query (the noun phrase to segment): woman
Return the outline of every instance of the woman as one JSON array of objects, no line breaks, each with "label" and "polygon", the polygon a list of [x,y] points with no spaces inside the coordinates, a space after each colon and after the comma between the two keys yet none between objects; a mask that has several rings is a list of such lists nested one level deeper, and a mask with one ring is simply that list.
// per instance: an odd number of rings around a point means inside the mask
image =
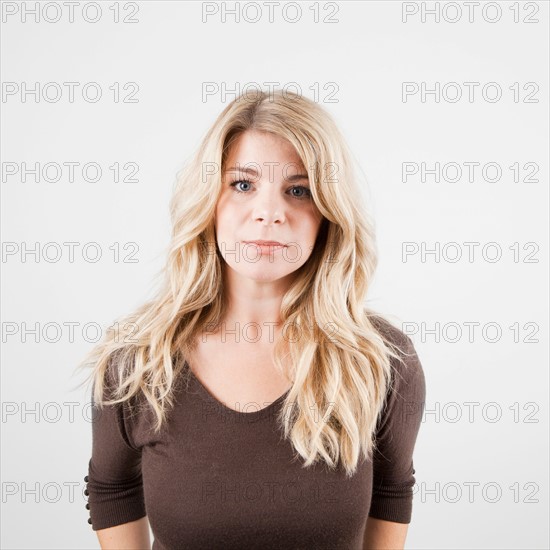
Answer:
[{"label": "woman", "polygon": [[412,509],[413,453],[425,401],[425,376],[410,338],[364,305],[377,262],[373,227],[359,201],[360,193],[346,144],[328,113],[314,102],[290,92],[258,93],[252,98],[240,96],[223,110],[178,178],[171,203],[172,239],[159,295],[119,322],[119,333],[111,332],[82,365],[92,365],[94,413],[92,455],[85,480],[92,529],[96,531],[102,548],[149,548],[149,524],[154,534],[153,549],[207,548],[318,549],[403,548]]}]

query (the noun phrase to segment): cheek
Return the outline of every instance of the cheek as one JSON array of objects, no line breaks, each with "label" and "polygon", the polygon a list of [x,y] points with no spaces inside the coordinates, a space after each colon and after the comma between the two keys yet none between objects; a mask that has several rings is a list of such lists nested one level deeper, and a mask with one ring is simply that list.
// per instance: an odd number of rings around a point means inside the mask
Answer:
[{"label": "cheek", "polygon": [[307,236],[308,240],[314,242],[319,232],[321,226],[321,222],[318,217],[314,213],[310,213],[304,220],[304,229],[303,234]]},{"label": "cheek", "polygon": [[231,235],[236,227],[237,223],[237,212],[233,209],[223,205],[217,209],[215,222],[215,226],[217,233],[223,235],[227,237]]}]

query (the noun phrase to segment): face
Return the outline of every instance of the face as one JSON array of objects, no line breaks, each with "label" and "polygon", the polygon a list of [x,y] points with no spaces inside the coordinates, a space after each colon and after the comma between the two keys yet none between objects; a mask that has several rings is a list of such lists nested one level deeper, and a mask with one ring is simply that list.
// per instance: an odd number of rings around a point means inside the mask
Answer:
[{"label": "face", "polygon": [[[304,264],[311,255],[323,217],[314,203],[310,190],[307,172],[294,148],[288,141],[269,133],[249,130],[241,134],[229,149],[222,177],[222,191],[217,205],[215,224],[218,247],[229,269],[243,277],[261,282],[271,282],[290,276]],[[259,240],[277,242],[283,246],[268,245],[264,246],[246,242]]]}]

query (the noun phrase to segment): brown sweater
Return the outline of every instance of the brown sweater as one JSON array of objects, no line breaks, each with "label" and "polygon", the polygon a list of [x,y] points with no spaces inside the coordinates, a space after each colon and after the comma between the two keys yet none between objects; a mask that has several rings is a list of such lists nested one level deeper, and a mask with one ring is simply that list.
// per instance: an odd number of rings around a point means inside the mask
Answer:
[{"label": "brown sweater", "polygon": [[90,522],[94,531],[136,520],[147,515],[154,535],[153,550],[272,549],[361,549],[367,516],[400,523],[411,521],[414,478],[413,452],[421,421],[425,398],[425,382],[423,370],[410,339],[386,321],[376,318],[379,328],[410,355],[403,364],[392,360],[395,388],[387,397],[387,407],[379,419],[377,431],[378,447],[373,462],[363,461],[352,479],[346,479],[343,470],[331,471],[322,462],[305,469],[277,427],[275,414],[280,408],[286,394],[267,406],[258,404],[240,412],[232,410],[215,399],[189,369],[189,384],[178,385],[176,405],[169,415],[168,426],[157,435],[152,431],[153,413],[130,414],[126,403],[94,410],[92,455],[86,477]]}]

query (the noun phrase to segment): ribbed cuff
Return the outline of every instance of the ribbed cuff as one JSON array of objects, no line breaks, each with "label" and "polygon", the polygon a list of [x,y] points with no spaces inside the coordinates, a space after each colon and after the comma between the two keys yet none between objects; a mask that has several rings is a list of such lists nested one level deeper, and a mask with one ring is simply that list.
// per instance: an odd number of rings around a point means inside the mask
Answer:
[{"label": "ribbed cuff", "polygon": [[371,505],[369,512],[369,516],[379,519],[400,523],[407,524],[411,522],[412,514],[412,495],[392,494],[391,491],[384,491],[384,494],[373,494]]},{"label": "ribbed cuff", "polygon": [[96,503],[90,504],[90,515],[92,522],[92,529],[95,531],[134,521],[146,516],[145,506],[143,501],[118,501],[116,502],[105,502],[100,504]]}]

